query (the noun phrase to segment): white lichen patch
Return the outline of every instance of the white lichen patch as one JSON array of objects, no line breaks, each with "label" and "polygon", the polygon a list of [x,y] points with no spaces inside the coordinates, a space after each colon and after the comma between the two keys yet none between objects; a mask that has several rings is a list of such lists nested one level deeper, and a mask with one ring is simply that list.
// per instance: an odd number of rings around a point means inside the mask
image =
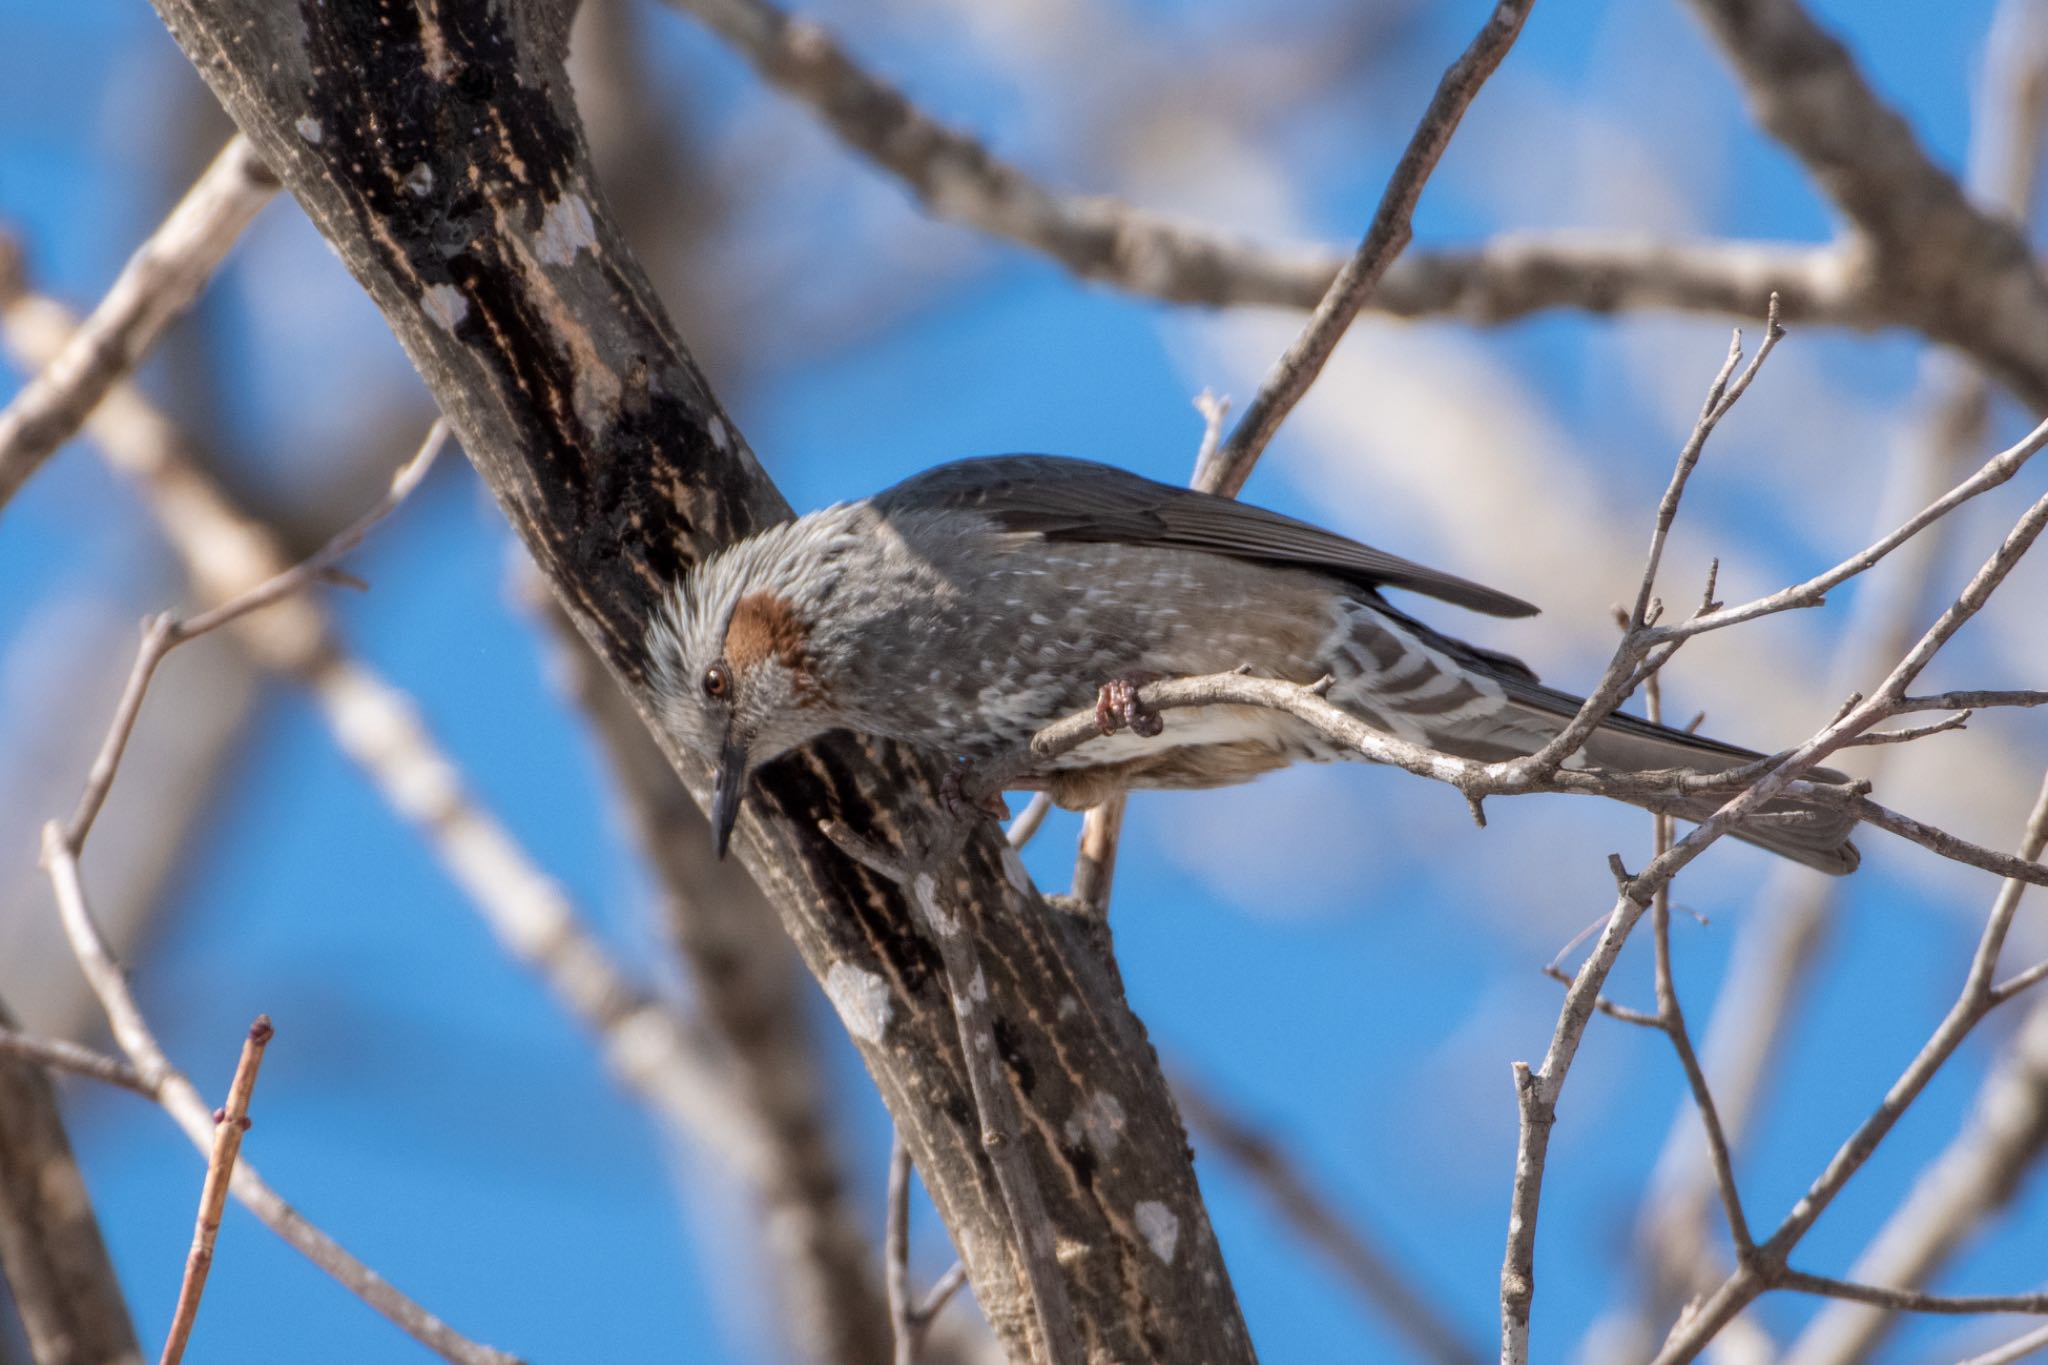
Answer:
[{"label": "white lichen patch", "polygon": [[543,212],[540,229],[534,241],[535,256],[544,264],[562,266],[570,264],[579,250],[596,247],[597,241],[593,216],[586,201],[579,195],[572,193],[547,205]]},{"label": "white lichen patch", "polygon": [[715,414],[710,419],[708,431],[711,442],[719,451],[730,453],[730,436],[727,426],[721,417]]},{"label": "white lichen patch", "polygon": [[309,115],[302,115],[294,122],[294,129],[302,139],[309,144],[317,145],[323,140],[324,132],[321,122]]},{"label": "white lichen patch", "polygon": [[1135,1224],[1151,1249],[1165,1264],[1172,1264],[1177,1247],[1180,1220],[1164,1204],[1156,1201],[1139,1201],[1134,1208]]},{"label": "white lichen patch", "polygon": [[957,914],[948,913],[939,897],[936,879],[929,872],[921,872],[912,877],[911,888],[913,900],[920,906],[929,925],[941,937],[952,938],[961,931],[961,920]]},{"label": "white lichen patch", "polygon": [[1101,1157],[1107,1158],[1117,1147],[1126,1124],[1126,1114],[1119,1101],[1110,1093],[1098,1091],[1091,1095],[1065,1123],[1064,1132],[1068,1143],[1078,1145],[1085,1144]]},{"label": "white lichen patch", "polygon": [[886,982],[880,975],[842,962],[832,964],[825,977],[825,991],[850,1033],[871,1044],[880,1044],[893,1017],[893,1007]]},{"label": "white lichen patch", "polygon": [[447,284],[434,284],[425,290],[422,301],[423,310],[429,318],[444,329],[452,333],[467,316],[469,306],[467,301],[457,289]]},{"label": "white lichen patch", "polygon": [[1005,841],[1000,845],[1000,858],[1002,870],[1008,883],[1019,895],[1029,896],[1033,888],[1029,873],[1018,851]]},{"label": "white lichen patch", "polygon": [[433,171],[424,161],[416,163],[406,175],[402,182],[403,187],[416,198],[423,198],[431,192],[435,182]]}]

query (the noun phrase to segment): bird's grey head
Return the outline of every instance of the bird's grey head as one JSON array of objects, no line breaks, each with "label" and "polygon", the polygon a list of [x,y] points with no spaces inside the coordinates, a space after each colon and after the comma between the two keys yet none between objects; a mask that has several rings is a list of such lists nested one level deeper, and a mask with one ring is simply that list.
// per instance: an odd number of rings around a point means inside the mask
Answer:
[{"label": "bird's grey head", "polygon": [[836,583],[843,553],[853,542],[842,508],[834,508],[760,532],[706,559],[671,592],[655,615],[647,641],[662,723],[683,745],[713,765],[712,826],[715,853],[723,857],[753,770],[841,724],[832,705],[832,666],[813,629]]}]

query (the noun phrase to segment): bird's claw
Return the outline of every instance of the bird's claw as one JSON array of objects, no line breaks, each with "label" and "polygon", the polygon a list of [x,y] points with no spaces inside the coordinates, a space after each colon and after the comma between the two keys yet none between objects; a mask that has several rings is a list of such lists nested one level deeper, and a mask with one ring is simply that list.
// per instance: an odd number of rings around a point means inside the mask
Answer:
[{"label": "bird's claw", "polygon": [[956,819],[966,818],[970,813],[978,813],[1000,821],[1008,819],[1009,809],[1000,791],[980,793],[973,788],[974,766],[972,760],[962,757],[946,773],[940,782],[939,795],[949,815]]},{"label": "bird's claw", "polygon": [[1146,683],[1157,680],[1154,675],[1132,674],[1111,679],[1100,688],[1095,707],[1095,722],[1100,735],[1108,736],[1125,727],[1141,737],[1155,737],[1164,730],[1163,718],[1139,699],[1138,689]]}]

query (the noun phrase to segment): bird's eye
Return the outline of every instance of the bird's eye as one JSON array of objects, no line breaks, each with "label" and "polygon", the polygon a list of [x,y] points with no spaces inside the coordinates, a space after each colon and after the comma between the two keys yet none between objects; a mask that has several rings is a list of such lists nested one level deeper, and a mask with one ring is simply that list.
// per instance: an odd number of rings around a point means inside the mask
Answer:
[{"label": "bird's eye", "polygon": [[730,674],[726,666],[721,662],[710,665],[703,676],[702,685],[705,695],[715,700],[722,700],[728,696],[731,686]]}]

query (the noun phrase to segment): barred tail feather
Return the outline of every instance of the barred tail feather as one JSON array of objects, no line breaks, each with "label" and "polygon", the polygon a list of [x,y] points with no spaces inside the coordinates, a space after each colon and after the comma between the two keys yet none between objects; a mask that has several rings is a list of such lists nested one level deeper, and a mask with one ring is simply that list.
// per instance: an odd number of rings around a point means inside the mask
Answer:
[{"label": "barred tail feather", "polygon": [[[1376,600],[1347,603],[1323,654],[1335,679],[1329,696],[1385,731],[1456,756],[1491,762],[1534,753],[1560,733],[1583,704],[1582,698],[1545,686],[1520,661],[1452,639]],[[1593,766],[1629,772],[1682,768],[1712,774],[1754,762],[1761,754],[1626,715],[1612,715],[1589,739],[1577,759]],[[1824,872],[1840,876],[1857,868],[1860,854],[1849,841],[1856,820],[1842,812],[1786,798],[1766,804],[1758,814],[1768,817],[1730,830],[1735,837]],[[1708,819],[1726,798],[1701,795],[1668,808],[1668,813],[1697,822]],[[1842,773],[1816,768],[1809,776],[1824,782],[1848,781]]]},{"label": "barred tail feather", "polygon": [[[1626,715],[1614,715],[1592,734],[1582,752],[1588,763],[1626,772],[1686,768],[1709,774],[1740,767],[1764,755]],[[1831,875],[1846,875],[1858,866],[1861,854],[1849,840],[1857,821],[1847,813],[1786,798],[1767,803],[1759,813],[1770,818],[1737,826],[1729,832],[1735,837]],[[1508,694],[1515,707],[1540,719],[1554,736],[1583,703],[1578,698],[1533,684],[1511,685]],[[1689,799],[1668,812],[1693,822],[1705,821],[1723,805],[1728,797],[1709,795]],[[1813,769],[1808,776],[1820,782],[1847,782],[1847,775],[1828,769]]]}]

